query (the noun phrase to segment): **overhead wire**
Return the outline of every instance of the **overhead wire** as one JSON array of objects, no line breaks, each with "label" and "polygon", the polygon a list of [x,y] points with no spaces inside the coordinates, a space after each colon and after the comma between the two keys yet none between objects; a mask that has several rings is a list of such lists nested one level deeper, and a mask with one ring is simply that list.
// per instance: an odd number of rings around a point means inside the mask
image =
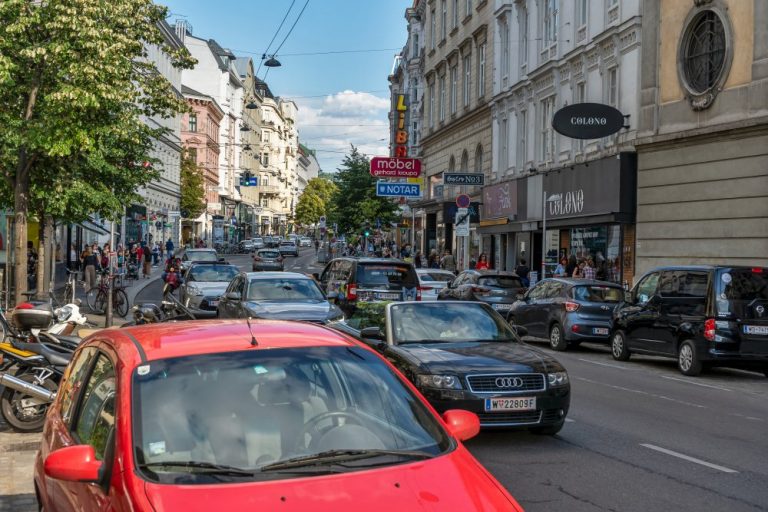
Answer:
[{"label": "overhead wire", "polygon": [[272,53],[277,54],[287,40],[290,35],[300,19],[310,0],[306,0],[306,1],[293,24],[281,43],[278,48]]},{"label": "overhead wire", "polygon": [[[275,39],[277,36],[294,5],[296,0],[292,0],[292,1],[278,28],[272,38],[266,49],[262,54],[264,56],[266,55]],[[256,72],[257,77],[263,62],[263,57],[260,62]],[[266,73],[265,76],[266,78]]]}]

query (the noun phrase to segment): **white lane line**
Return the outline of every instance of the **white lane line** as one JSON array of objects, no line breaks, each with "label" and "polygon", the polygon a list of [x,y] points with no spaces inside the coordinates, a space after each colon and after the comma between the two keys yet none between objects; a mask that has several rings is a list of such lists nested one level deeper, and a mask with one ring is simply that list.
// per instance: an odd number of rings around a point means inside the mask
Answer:
[{"label": "white lane line", "polygon": [[693,380],[684,379],[668,376],[662,376],[662,378],[675,381],[682,382],[703,387],[721,390],[731,392],[733,390],[719,386],[711,385],[693,381]]},{"label": "white lane line", "polygon": [[565,422],[570,423],[575,423],[575,420],[568,418],[567,419],[566,417]]},{"label": "white lane line", "polygon": [[669,397],[648,392],[636,389],[626,388],[626,387],[609,384],[580,377],[575,377],[575,380],[578,380],[619,390],[665,400],[697,408],[708,408],[707,406],[703,405],[680,400]]},{"label": "white lane line", "polygon": [[598,361],[593,361],[581,358],[578,358],[579,361],[585,362],[597,365],[609,367],[616,368],[624,370],[628,369],[626,366],[613,364],[597,362]]},{"label": "white lane line", "polygon": [[704,466],[727,473],[738,473],[738,471],[702,460],[677,452],[660,447],[650,444],[640,444],[640,446],[662,453]]}]

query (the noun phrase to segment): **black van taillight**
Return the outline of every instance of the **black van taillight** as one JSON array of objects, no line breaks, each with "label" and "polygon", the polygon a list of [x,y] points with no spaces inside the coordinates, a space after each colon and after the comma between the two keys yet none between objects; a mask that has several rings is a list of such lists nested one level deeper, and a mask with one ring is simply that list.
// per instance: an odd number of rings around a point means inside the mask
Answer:
[{"label": "black van taillight", "polygon": [[354,284],[349,284],[347,287],[347,292],[346,296],[347,300],[356,300],[357,296],[356,289],[356,285]]},{"label": "black van taillight", "polygon": [[704,323],[704,338],[709,341],[714,341],[715,339],[716,323],[714,318],[707,318]]}]

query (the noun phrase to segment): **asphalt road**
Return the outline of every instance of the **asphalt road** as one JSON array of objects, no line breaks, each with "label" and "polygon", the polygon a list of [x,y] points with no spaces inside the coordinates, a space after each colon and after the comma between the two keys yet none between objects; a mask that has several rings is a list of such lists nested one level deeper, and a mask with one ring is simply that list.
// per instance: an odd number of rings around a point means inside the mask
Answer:
[{"label": "asphalt road", "polygon": [[[627,363],[613,361],[605,346],[587,344],[575,350],[554,354],[568,369],[572,384],[572,402],[567,424],[556,437],[537,436],[524,432],[484,432],[467,443],[468,447],[519,501],[527,511],[684,511],[721,510],[730,512],[768,510],[768,380],[761,374],[722,369],[716,369],[697,378],[685,377],[678,372],[673,360],[635,356]],[[286,269],[307,273],[321,271],[322,265],[315,264],[314,249],[303,248],[299,258],[288,257]],[[158,280],[138,295],[137,301],[159,300],[162,285]],[[244,270],[250,269],[250,256],[236,255],[227,258]],[[550,353],[545,343],[533,343]]]}]

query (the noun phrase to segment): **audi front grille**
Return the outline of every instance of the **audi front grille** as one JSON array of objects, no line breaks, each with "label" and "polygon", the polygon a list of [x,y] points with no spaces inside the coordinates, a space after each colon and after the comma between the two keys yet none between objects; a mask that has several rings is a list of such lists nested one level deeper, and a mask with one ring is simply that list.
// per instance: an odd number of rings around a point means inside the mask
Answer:
[{"label": "audi front grille", "polygon": [[545,391],[545,378],[543,374],[494,374],[492,375],[471,375],[467,377],[468,386],[471,392],[476,393],[498,393]]}]

